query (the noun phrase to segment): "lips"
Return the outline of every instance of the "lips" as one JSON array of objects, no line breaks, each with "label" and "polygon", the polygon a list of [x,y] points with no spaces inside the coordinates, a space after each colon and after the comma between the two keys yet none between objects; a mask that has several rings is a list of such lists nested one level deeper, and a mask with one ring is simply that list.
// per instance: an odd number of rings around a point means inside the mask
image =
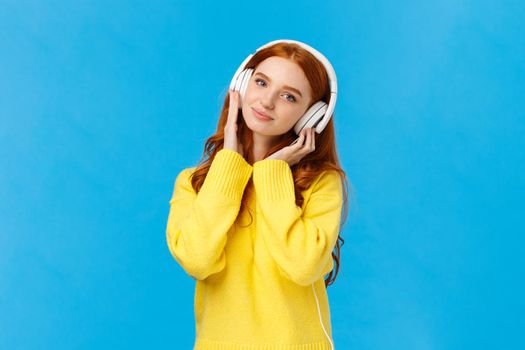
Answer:
[{"label": "lips", "polygon": [[252,110],[254,114],[258,119],[266,121],[267,121],[274,119],[265,114],[259,111],[252,107]]}]

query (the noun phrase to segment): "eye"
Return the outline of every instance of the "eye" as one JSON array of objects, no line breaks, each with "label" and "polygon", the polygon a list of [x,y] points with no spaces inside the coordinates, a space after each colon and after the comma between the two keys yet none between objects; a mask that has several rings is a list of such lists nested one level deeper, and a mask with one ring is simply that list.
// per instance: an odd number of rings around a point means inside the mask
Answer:
[{"label": "eye", "polygon": [[287,101],[292,102],[296,102],[296,98],[293,95],[286,93],[284,95]]},{"label": "eye", "polygon": [[256,78],[255,81],[256,84],[260,86],[266,86],[266,82],[262,79],[260,78]]}]

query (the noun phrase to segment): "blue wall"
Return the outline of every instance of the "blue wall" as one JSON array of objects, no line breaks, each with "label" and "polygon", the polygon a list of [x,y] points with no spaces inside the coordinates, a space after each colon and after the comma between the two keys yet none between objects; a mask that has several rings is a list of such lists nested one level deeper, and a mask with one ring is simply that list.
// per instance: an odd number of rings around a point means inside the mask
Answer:
[{"label": "blue wall", "polygon": [[280,38],[299,39],[319,49],[331,60],[338,74],[340,93],[334,119],[341,160],[355,191],[343,235],[342,266],[336,283],[329,288],[335,346],[339,349],[525,349],[524,287],[525,103],[525,4],[521,1],[296,1],[286,2],[270,0],[261,3],[202,1],[2,1],[0,13],[0,349],[190,349],[194,341],[193,282],[171,257],[165,241],[165,229],[174,180],[179,171],[199,161],[205,140],[214,132],[228,81],[246,55],[268,41]]}]

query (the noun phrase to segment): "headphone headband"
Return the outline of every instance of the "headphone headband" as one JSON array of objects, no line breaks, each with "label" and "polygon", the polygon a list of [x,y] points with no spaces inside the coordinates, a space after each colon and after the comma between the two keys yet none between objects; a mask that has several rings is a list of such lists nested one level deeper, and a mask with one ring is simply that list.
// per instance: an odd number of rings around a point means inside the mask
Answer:
[{"label": "headphone headband", "polygon": [[317,50],[310,46],[300,41],[284,39],[279,39],[267,43],[260,47],[253,53],[248,56],[242,63],[237,70],[230,84],[230,89],[234,89],[236,79],[241,72],[242,72],[249,61],[258,51],[278,43],[287,43],[296,44],[312,54],[315,57],[322,63],[329,78],[330,94],[330,99],[323,119],[319,126],[322,130],[332,116],[335,107],[337,96],[337,80],[335,71],[327,58]]},{"label": "headphone headband", "polygon": [[329,78],[329,81],[331,92],[337,94],[337,81],[335,71],[332,66],[328,59],[320,52],[314,48],[302,42],[294,40],[282,39],[278,39],[280,40],[275,40],[268,43],[258,48],[255,52],[257,52],[267,47],[269,47],[278,43],[291,43],[296,44],[300,46],[309,52],[317,58],[323,65],[326,71]]}]

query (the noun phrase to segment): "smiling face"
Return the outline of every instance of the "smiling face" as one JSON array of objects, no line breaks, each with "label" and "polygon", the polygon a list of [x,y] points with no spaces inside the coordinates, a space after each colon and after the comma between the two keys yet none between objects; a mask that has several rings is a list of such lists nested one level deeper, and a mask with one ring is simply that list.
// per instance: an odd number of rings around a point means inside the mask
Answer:
[{"label": "smiling face", "polygon": [[272,56],[261,62],[255,69],[246,89],[242,104],[242,113],[247,126],[255,133],[267,136],[274,136],[281,135],[289,131],[306,111],[311,103],[311,87],[301,67],[291,60],[276,56]]}]

